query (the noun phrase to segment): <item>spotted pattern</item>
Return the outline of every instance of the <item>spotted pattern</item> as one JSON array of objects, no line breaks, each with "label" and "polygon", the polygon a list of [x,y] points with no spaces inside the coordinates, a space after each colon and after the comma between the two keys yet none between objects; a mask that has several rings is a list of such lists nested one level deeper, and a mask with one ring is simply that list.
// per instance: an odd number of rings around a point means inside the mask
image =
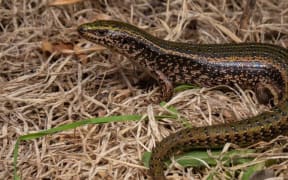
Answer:
[{"label": "spotted pattern", "polygon": [[152,77],[157,80],[162,87],[164,95],[169,97],[172,93],[174,84],[195,84],[200,86],[209,87],[217,85],[228,85],[233,86],[236,84],[245,89],[251,89],[255,91],[260,102],[267,103],[272,99],[277,104],[272,112],[265,112],[258,116],[238,122],[234,122],[230,124],[215,125],[206,127],[188,128],[179,131],[165,138],[160,142],[156,146],[152,151],[150,163],[150,173],[153,179],[165,179],[163,160],[176,153],[193,149],[220,148],[227,142],[238,144],[240,146],[246,146],[261,141],[268,141],[276,137],[281,134],[288,135],[288,129],[287,114],[288,110],[287,91],[287,68],[288,51],[284,48],[278,46],[267,44],[250,43],[236,44],[215,44],[199,45],[174,42],[162,40],[151,35],[130,24],[114,21],[97,21],[79,26],[78,31],[82,37],[122,54],[126,56],[145,71]]}]

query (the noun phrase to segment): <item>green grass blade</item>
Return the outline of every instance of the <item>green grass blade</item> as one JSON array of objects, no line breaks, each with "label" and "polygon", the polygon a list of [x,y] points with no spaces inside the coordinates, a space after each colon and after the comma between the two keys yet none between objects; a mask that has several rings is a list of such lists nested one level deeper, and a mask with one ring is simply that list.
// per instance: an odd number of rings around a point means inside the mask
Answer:
[{"label": "green grass blade", "polygon": [[20,140],[18,139],[16,142],[15,147],[14,145],[13,157],[14,171],[14,180],[19,180],[20,179],[18,175],[17,174],[17,166],[16,168],[17,164],[18,152],[19,148],[19,144]]},{"label": "green grass blade", "polygon": [[[210,156],[206,150],[203,151],[197,150],[194,151],[185,153],[181,155],[175,157],[175,159],[181,166],[186,167],[201,167],[205,165],[205,163],[210,166],[214,166],[217,164],[216,163],[215,159]],[[236,164],[241,164],[246,163],[252,161],[253,158],[245,157],[245,155],[256,152],[252,149],[247,149],[249,150],[232,150],[223,154],[221,150],[214,150],[210,153],[215,157],[222,155],[221,160],[228,167],[231,163]],[[149,168],[149,163],[151,155],[151,152],[145,152],[142,157],[142,161],[145,166]],[[164,161],[169,165],[170,161]]]},{"label": "green grass blade", "polygon": [[261,162],[261,163],[256,164],[248,167],[244,172],[242,177],[241,180],[249,180],[251,176],[255,173],[264,169],[265,167],[265,162]]},{"label": "green grass blade", "polygon": [[138,115],[125,115],[121,116],[115,116],[105,117],[93,118],[85,120],[82,120],[75,122],[67,124],[61,125],[57,127],[46,130],[40,131],[38,132],[20,136],[16,142],[16,143],[14,147],[13,154],[14,174],[14,180],[17,180],[21,178],[17,175],[17,164],[19,145],[20,141],[26,140],[30,140],[53,134],[58,132],[65,131],[77,128],[78,127],[90,124],[99,124],[113,122],[132,121],[136,121],[141,119],[142,116]]},{"label": "green grass blade", "polygon": [[199,88],[199,86],[191,85],[183,84],[185,85],[180,85],[174,88],[174,92],[177,92],[175,93],[180,92],[190,89],[194,89]]}]

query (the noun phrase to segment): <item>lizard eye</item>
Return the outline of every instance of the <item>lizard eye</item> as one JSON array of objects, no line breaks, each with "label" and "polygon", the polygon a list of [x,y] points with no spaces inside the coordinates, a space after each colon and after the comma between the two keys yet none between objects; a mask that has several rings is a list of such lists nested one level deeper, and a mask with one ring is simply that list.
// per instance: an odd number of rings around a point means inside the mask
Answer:
[{"label": "lizard eye", "polygon": [[97,31],[97,35],[100,36],[105,36],[107,32],[107,30],[100,29],[98,30]]}]

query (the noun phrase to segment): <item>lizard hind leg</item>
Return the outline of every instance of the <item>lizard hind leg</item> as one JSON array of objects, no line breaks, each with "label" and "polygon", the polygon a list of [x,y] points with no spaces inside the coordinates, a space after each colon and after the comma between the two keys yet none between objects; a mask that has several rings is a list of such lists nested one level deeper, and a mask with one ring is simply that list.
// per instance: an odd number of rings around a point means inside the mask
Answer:
[{"label": "lizard hind leg", "polygon": [[168,100],[172,97],[173,93],[173,89],[174,87],[172,83],[165,74],[160,71],[156,70],[156,73],[158,77],[158,82],[161,87],[162,93],[162,100],[166,100],[166,101]]},{"label": "lizard hind leg", "polygon": [[279,91],[274,85],[270,84],[262,83],[258,83],[256,86],[256,91],[255,89],[257,100],[258,98],[259,103],[264,104],[270,104],[274,106],[275,105],[279,104],[279,101],[281,97],[279,97],[281,93]]}]

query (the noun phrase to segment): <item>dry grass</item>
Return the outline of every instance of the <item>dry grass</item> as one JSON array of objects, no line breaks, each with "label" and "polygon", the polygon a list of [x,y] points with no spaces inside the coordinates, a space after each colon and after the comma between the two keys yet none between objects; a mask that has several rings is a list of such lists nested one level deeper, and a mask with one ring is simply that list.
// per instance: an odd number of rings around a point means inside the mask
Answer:
[{"label": "dry grass", "polygon": [[[67,0],[65,5],[52,5],[44,1],[25,0],[27,1],[0,1],[0,144],[0,179],[12,179],[13,175],[12,153],[17,137],[29,133],[92,117],[102,116],[135,114],[148,115],[149,118],[139,122],[113,123],[98,125],[90,125],[39,139],[21,143],[19,157],[17,166],[22,179],[87,179],[143,179],[148,177],[147,170],[141,163],[141,157],[144,151],[148,151],[165,136],[183,127],[182,122],[174,119],[164,119],[155,122],[154,115],[167,114],[168,109],[152,102],[161,94],[157,86],[147,91],[138,85],[139,77],[144,75],[124,57],[81,39],[74,29],[80,24],[98,19],[110,19],[128,22],[146,30],[157,36],[165,39],[198,43],[259,42],[268,42],[286,47],[288,42],[288,0],[258,0],[246,30],[238,30],[245,0],[192,0],[155,1],[151,0],[118,0],[80,1],[74,4]],[[268,109],[257,104],[251,92],[234,91],[227,93],[211,89],[193,89],[176,94],[168,103],[179,110],[179,119],[189,119],[194,127],[242,119]],[[234,177],[248,166],[269,159],[277,159],[276,163],[268,168],[275,170],[276,176],[284,177],[288,166],[288,155],[283,152],[283,148],[287,147],[287,138],[282,137],[284,144],[277,146],[277,140],[256,145],[264,153],[254,154],[256,160],[239,166],[223,167],[219,162],[217,166],[197,171],[191,168],[187,170],[171,168],[171,177],[181,174],[199,179],[205,178],[210,174],[216,173],[216,179],[229,173]]]}]

